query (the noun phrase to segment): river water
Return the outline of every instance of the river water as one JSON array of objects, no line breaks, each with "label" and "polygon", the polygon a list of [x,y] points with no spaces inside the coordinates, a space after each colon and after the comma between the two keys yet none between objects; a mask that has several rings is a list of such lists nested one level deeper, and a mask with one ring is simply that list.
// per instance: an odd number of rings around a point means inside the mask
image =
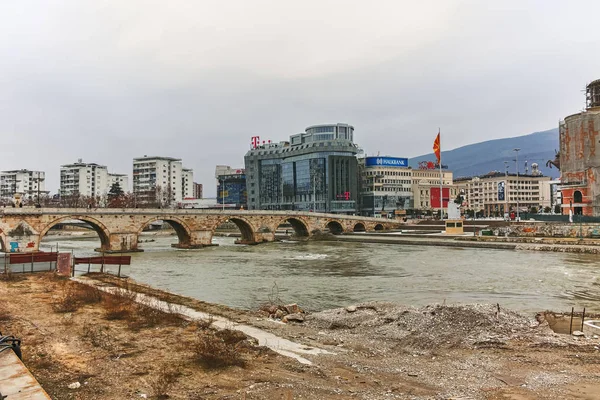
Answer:
[{"label": "river water", "polygon": [[[498,303],[502,306],[526,312],[535,312],[544,310],[569,311],[573,307],[580,311],[584,306],[589,311],[600,312],[600,259],[597,255],[485,249],[462,249],[458,248],[365,243],[323,242],[279,242],[252,246],[236,245],[233,238],[215,237],[213,242],[219,246],[195,250],[171,249],[170,244],[177,241],[176,237],[156,237],[154,242],[140,243],[145,252],[132,254],[132,265],[122,268],[123,273],[140,282],[201,300],[251,310],[277,296],[282,302],[294,302],[311,311],[344,306],[370,300],[390,301],[411,305],[422,305],[434,303]],[[58,241],[61,251],[72,250],[76,256],[96,254],[93,249],[99,246],[99,239],[62,239]],[[48,250],[57,243],[57,238],[44,238],[42,250]],[[87,269],[87,265],[79,265],[77,269]],[[115,272],[117,267],[111,266],[110,271]]]}]

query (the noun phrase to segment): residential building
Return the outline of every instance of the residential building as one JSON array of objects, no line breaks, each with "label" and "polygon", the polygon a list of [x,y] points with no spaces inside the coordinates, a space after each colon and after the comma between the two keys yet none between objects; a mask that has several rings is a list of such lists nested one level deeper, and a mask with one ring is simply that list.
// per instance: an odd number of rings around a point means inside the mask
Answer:
[{"label": "residential building", "polygon": [[561,185],[560,189],[562,196],[562,214],[568,214],[592,216],[600,216],[600,150],[598,145],[600,137],[600,79],[589,83],[586,88],[586,109],[581,112],[567,117],[559,123],[560,161]]},{"label": "residential building", "polygon": [[128,192],[130,191],[129,182],[129,178],[127,174],[108,173],[108,192],[111,189],[113,184],[118,183],[123,192]]},{"label": "residential building", "polygon": [[60,193],[61,197],[77,195],[90,197],[95,196],[100,196],[106,194],[109,189],[108,181],[108,172],[106,166],[93,163],[85,163],[80,159],[75,163],[62,165],[60,172]]},{"label": "residential building", "polygon": [[193,187],[194,192],[194,196],[193,197],[197,199],[202,199],[203,197],[203,184],[201,184],[194,182]]},{"label": "residential building", "polygon": [[36,199],[40,196],[48,193],[45,189],[45,172],[41,171],[33,171],[25,169],[20,170],[2,171],[0,174],[0,198],[12,199],[17,192],[22,195],[24,199],[32,200]]},{"label": "residential building", "polygon": [[221,165],[217,165],[215,171],[215,177],[217,180],[217,204],[229,204],[234,205],[238,208],[247,208],[247,192],[246,175],[244,169],[234,169],[229,166]]},{"label": "residential building", "polygon": [[405,215],[407,210],[413,208],[412,176],[412,169],[408,167],[408,158],[378,157],[366,157],[358,160],[360,175],[360,214],[365,216],[386,215],[392,213],[396,215]]},{"label": "residential building", "polygon": [[195,197],[194,193],[193,170],[186,168],[182,168],[182,184],[181,182],[182,199],[191,198]]},{"label": "residential building", "polygon": [[172,205],[177,202],[181,202],[184,197],[193,197],[193,179],[192,170],[183,169],[181,159],[157,156],[144,156],[133,159],[133,192],[136,200],[139,204]]},{"label": "residential building", "polygon": [[466,185],[465,196],[466,208],[489,217],[500,217],[510,212],[516,212],[517,208],[522,212],[530,211],[534,208],[538,210],[543,210],[552,205],[551,186],[551,178],[542,175],[537,168],[537,164],[533,163],[531,174],[511,174],[495,172],[476,177],[462,179],[461,183]]},{"label": "residential building", "polygon": [[245,154],[245,165],[248,196],[248,208],[252,210],[262,209],[275,210],[296,210],[353,214],[358,213],[358,166],[356,156],[360,150],[353,141],[354,129],[351,125],[339,123],[310,126],[302,133],[291,135],[289,140],[277,143],[261,142],[258,136],[252,137],[252,148]]}]

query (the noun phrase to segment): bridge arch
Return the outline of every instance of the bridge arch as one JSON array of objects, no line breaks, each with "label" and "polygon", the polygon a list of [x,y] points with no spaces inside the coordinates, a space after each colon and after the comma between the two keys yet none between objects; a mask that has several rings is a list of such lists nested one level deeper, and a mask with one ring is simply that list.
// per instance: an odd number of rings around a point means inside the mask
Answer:
[{"label": "bridge arch", "polygon": [[274,226],[273,232],[275,232],[279,226],[287,222],[291,225],[297,237],[309,237],[309,230],[308,225],[303,219],[295,217],[284,217],[277,222]]},{"label": "bridge arch", "polygon": [[[98,235],[100,239],[101,243],[101,250],[110,250],[110,232],[105,225],[96,219],[88,216],[82,215],[74,215],[61,217],[55,219],[49,223],[40,231],[39,238],[40,242],[52,227],[64,221],[69,220],[77,220],[85,222],[89,224],[92,228]],[[38,247],[39,249],[39,242]]]},{"label": "bridge arch", "polygon": [[139,236],[147,226],[153,222],[157,221],[161,221],[166,222],[174,229],[178,237],[178,246],[185,247],[190,245],[192,238],[191,230],[187,224],[182,219],[168,215],[164,216],[158,216],[152,217],[144,222],[138,230],[137,235],[139,239]]},{"label": "bridge arch", "polygon": [[213,224],[211,231],[211,241],[216,229],[222,224],[226,222],[233,222],[237,226],[241,233],[241,238],[240,243],[255,243],[255,229],[250,221],[243,217],[239,216],[224,216],[217,219],[216,223]]},{"label": "bridge arch", "polygon": [[384,228],[383,224],[379,223],[375,225],[374,228],[375,231],[380,231],[384,230]]},{"label": "bridge arch", "polygon": [[344,228],[342,224],[338,221],[334,220],[330,220],[326,225],[326,226],[329,230],[329,232],[335,235],[338,235],[344,233]]},{"label": "bridge arch", "polygon": [[353,232],[366,232],[366,227],[364,223],[360,222],[359,222],[355,224],[353,228]]}]

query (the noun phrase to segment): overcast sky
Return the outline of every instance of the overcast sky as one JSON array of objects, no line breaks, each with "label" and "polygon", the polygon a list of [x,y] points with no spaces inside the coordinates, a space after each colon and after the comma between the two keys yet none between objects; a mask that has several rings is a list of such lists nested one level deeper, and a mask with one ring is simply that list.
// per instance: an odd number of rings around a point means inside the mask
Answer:
[{"label": "overcast sky", "polygon": [[221,163],[241,168],[252,135],[279,142],[313,124],[345,122],[355,126],[355,140],[367,153],[408,157],[430,152],[438,127],[442,130],[442,149],[449,149],[489,139],[514,136],[554,128],[560,119],[583,108],[585,83],[600,77],[600,32],[592,17],[600,15],[600,1],[482,1],[451,1],[249,0],[185,1],[83,0],[0,1],[0,169],[39,169],[47,172],[47,189],[58,190],[60,165],[78,160],[107,165],[110,172],[131,173],[133,156],[158,155],[183,158],[184,165],[194,169],[195,180],[205,185],[205,195],[215,195],[214,166]]}]

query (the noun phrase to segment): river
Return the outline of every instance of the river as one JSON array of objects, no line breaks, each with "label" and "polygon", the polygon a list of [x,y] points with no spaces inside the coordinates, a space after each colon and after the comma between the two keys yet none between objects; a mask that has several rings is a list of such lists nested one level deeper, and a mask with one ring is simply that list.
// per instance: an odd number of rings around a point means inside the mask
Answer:
[{"label": "river", "polygon": [[[123,273],[138,281],[176,293],[209,302],[240,308],[253,309],[275,297],[286,303],[293,302],[310,311],[339,307],[371,300],[389,301],[412,305],[422,305],[434,303],[498,303],[504,307],[526,312],[535,312],[544,310],[569,311],[573,307],[580,311],[584,306],[589,311],[600,312],[600,258],[596,255],[544,252],[416,246],[364,243],[324,242],[281,242],[249,246],[234,244],[234,238],[214,237],[216,246],[197,250],[180,250],[169,247],[177,237],[159,237],[155,241],[139,244],[146,251],[132,254],[132,266],[123,267]],[[42,250],[48,250],[58,242],[61,251],[71,250],[78,256],[94,254],[93,249],[99,246],[99,240],[48,237],[43,240]],[[80,264],[79,269],[88,269]]]}]

